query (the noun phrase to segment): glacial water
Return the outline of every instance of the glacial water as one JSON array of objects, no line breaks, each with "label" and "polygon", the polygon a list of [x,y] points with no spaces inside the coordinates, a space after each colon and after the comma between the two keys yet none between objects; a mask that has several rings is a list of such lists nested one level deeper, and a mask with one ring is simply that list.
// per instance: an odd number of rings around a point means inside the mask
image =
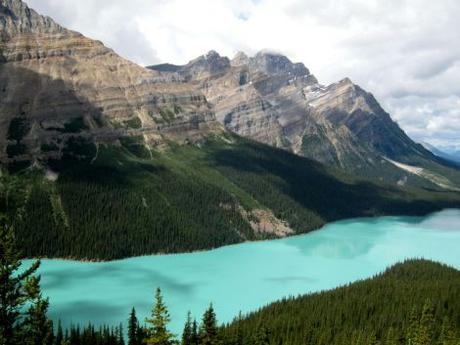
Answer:
[{"label": "glacial water", "polygon": [[105,263],[86,263],[56,260],[43,260],[40,271],[44,293],[50,297],[51,307],[50,314],[53,319],[61,319],[64,326],[71,324],[85,324],[90,320],[96,324],[105,323],[116,325],[126,321],[131,308],[135,307],[141,320],[149,313],[153,300],[154,289],[158,286],[162,289],[173,320],[171,326],[174,332],[180,333],[188,309],[199,319],[206,306],[213,302],[220,323],[230,321],[239,313],[255,310],[268,303],[289,295],[295,295],[332,288],[379,273],[387,267],[406,258],[426,258],[446,263],[460,269],[460,210],[447,210],[424,217],[384,217],[372,219],[356,219],[332,223],[320,230],[304,235],[278,240],[233,245],[210,251],[185,254],[140,257]]}]

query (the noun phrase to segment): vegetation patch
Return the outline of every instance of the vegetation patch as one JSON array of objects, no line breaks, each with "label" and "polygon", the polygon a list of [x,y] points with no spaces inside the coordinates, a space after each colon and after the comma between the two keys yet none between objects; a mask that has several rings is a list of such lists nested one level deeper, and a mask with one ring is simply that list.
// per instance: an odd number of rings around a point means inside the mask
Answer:
[{"label": "vegetation patch", "polygon": [[14,140],[19,142],[20,141],[29,133],[31,126],[30,128],[30,123],[23,117],[17,117],[12,119],[9,125],[8,132],[8,140]]},{"label": "vegetation patch", "polygon": [[7,154],[9,158],[13,158],[24,154],[27,152],[27,146],[21,143],[14,143],[16,144],[11,144],[7,145]]},{"label": "vegetation patch", "polygon": [[83,131],[84,130],[88,129],[88,126],[87,126],[83,117],[78,117],[73,119],[69,122],[64,124],[64,129],[61,130],[62,132],[67,133],[79,133]]},{"label": "vegetation patch", "polygon": [[133,129],[138,129],[142,127],[142,121],[136,116],[132,118],[123,122],[126,127]]},{"label": "vegetation patch", "polygon": [[175,113],[173,110],[166,108],[164,108],[159,110],[159,113],[162,119],[167,123],[171,123],[175,118]]},{"label": "vegetation patch", "polygon": [[120,141],[123,146],[124,147],[131,153],[136,156],[140,158],[150,158],[150,152],[145,145],[144,140],[142,136],[126,136],[121,138],[120,137]]},{"label": "vegetation patch", "polygon": [[60,151],[59,150],[59,146],[54,143],[45,143],[41,145],[41,151],[45,153],[54,152]]}]

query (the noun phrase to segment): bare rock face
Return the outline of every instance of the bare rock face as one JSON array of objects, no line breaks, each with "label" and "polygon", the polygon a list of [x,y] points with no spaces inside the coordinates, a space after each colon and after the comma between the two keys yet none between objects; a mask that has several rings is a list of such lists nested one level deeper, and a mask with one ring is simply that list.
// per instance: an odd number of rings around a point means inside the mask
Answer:
[{"label": "bare rock face", "polygon": [[180,73],[187,81],[192,80],[201,80],[217,75],[227,72],[230,68],[230,60],[226,57],[221,57],[217,52],[213,51],[209,51],[208,53],[199,57],[194,60],[190,61],[185,68],[180,68]]},{"label": "bare rock face", "polygon": [[[204,94],[215,111],[217,119],[228,129],[239,134],[345,170],[362,176],[376,178],[389,182],[396,182],[407,178],[406,173],[394,165],[388,164],[387,158],[402,162],[430,165],[435,158],[425,149],[411,140],[381,107],[372,95],[364,90],[347,78],[328,86],[322,85],[302,63],[293,63],[286,57],[277,53],[262,51],[251,58],[241,51],[231,60],[212,51],[183,66],[174,66],[174,69],[157,66],[149,67],[167,78],[182,79]],[[446,168],[436,165],[435,169],[440,171]],[[448,174],[457,174],[449,170]]]},{"label": "bare rock face", "polygon": [[[253,57],[249,57],[240,51],[230,62],[217,64],[222,68],[206,68],[207,74],[194,79],[197,61],[201,63],[213,60],[201,57],[178,69],[177,74],[191,76],[188,81],[205,94],[208,100],[214,107],[217,119],[228,129],[241,135],[312,158],[325,163],[344,168],[350,168],[358,161],[368,165],[366,148],[361,146],[353,133],[345,125],[332,123],[325,116],[319,116],[309,102],[324,92],[325,89],[302,63],[293,63],[285,56],[270,52],[259,52]],[[221,57],[212,52],[214,60],[228,62],[227,58]],[[353,165],[349,160],[353,155]],[[153,69],[158,70],[154,65]]]},{"label": "bare rock face", "polygon": [[386,156],[398,159],[411,154],[425,154],[420,149],[400,128],[391,118],[389,114],[385,112],[372,95],[353,83],[350,79],[346,78],[319,91],[321,92],[305,93],[310,107],[314,108],[314,113],[317,118],[325,118],[331,123],[337,126],[346,126],[356,137],[360,141],[365,143],[372,149]]},{"label": "bare rock face", "polygon": [[77,138],[96,143],[117,141],[120,136],[142,136],[147,143],[155,146],[167,138],[179,141],[191,140],[221,129],[204,95],[193,87],[173,78],[163,77],[157,72],[146,69],[122,58],[100,42],[89,39],[78,33],[65,29],[49,18],[39,15],[20,0],[0,0],[0,160],[31,160],[51,156],[60,156],[68,141]]},{"label": "bare rock face", "polygon": [[[208,100],[213,106],[218,120],[226,126],[226,128],[239,134],[277,147],[290,148],[289,135],[295,135],[299,130],[299,123],[305,119],[299,112],[299,105],[301,109],[304,102],[302,98],[301,87],[317,82],[314,77],[303,64],[295,64],[285,57],[276,53],[262,52],[251,58],[240,52],[228,63],[220,63],[221,68],[207,74],[205,78],[191,78],[189,82],[205,94]],[[185,75],[190,75],[189,71],[194,69],[195,59],[188,64],[182,67],[179,73]],[[218,56],[219,61],[228,61],[228,59]]]}]

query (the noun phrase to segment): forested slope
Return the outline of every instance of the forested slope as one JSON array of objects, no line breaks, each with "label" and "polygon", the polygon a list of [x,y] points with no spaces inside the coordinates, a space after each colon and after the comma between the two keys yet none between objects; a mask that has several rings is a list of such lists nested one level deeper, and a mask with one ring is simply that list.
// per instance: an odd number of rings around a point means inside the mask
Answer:
[{"label": "forested slope", "polygon": [[410,260],[393,266],[378,276],[329,291],[291,298],[276,302],[246,317],[237,320],[223,329],[222,338],[227,339],[253,339],[251,343],[257,343],[255,335],[262,333],[269,340],[269,344],[383,344],[387,345],[406,344],[426,345],[430,344],[457,345],[459,341],[460,319],[460,272],[450,267],[429,261],[421,260]]},{"label": "forested slope", "polygon": [[391,214],[420,214],[460,205],[460,194],[395,187],[355,178],[307,159],[230,134],[210,138],[196,144],[182,145],[171,143],[162,151],[148,150],[141,140],[122,141],[120,146],[107,146],[76,143],[71,153],[58,160],[50,160],[41,166],[13,172],[3,171],[0,188],[1,201],[0,208],[13,222],[25,256],[68,257],[83,259],[111,259],[145,254],[187,251],[212,248],[227,244],[308,232],[334,220],[352,217]]}]

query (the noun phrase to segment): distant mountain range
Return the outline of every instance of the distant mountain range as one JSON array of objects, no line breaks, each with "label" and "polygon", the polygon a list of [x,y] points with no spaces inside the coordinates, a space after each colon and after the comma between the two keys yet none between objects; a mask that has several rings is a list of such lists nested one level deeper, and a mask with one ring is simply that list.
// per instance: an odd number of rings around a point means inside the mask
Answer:
[{"label": "distant mountain range", "polygon": [[14,223],[25,255],[101,259],[212,248],[224,244],[304,233],[337,219],[388,214],[420,214],[443,208],[460,206],[460,175],[457,167],[413,142],[380,107],[373,97],[347,79],[329,86],[322,86],[303,64],[293,64],[285,56],[262,52],[251,58],[239,53],[232,61],[212,51],[184,66],[162,65],[147,69],[122,58],[99,42],[67,29],[30,9],[21,0],[0,0],[0,213]]},{"label": "distant mountain range", "polygon": [[423,145],[423,146],[434,154],[439,157],[441,157],[447,160],[455,162],[460,163],[460,150],[442,150],[428,143],[425,142],[421,144]]},{"label": "distant mountain range", "polygon": [[365,177],[369,177],[390,183],[409,184],[427,187],[457,188],[460,184],[459,172],[440,156],[435,156],[429,151],[409,138],[382,108],[373,96],[347,78],[327,86],[321,84],[302,63],[293,63],[286,57],[277,53],[262,51],[252,57],[240,52],[231,60],[211,51],[182,66],[163,64],[149,68],[192,85],[204,94],[215,110],[217,119],[229,130],[244,136],[347,171]]}]

